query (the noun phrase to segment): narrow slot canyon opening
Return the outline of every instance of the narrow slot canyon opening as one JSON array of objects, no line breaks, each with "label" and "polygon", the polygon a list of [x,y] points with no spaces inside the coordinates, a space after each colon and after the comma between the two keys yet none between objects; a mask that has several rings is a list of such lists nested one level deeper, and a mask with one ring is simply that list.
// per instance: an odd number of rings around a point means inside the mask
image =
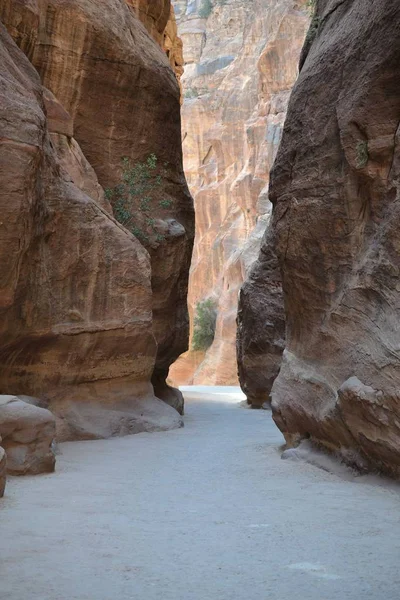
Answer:
[{"label": "narrow slot canyon opening", "polygon": [[400,282],[399,220],[400,216],[400,3],[393,0],[1,0],[0,11],[0,600],[243,600],[393,600],[398,597],[400,438]]},{"label": "narrow slot canyon opening", "polygon": [[[179,35],[183,42],[184,73],[182,77],[183,91],[182,122],[183,157],[186,176],[194,201],[196,217],[195,243],[189,281],[188,303],[190,322],[189,349],[170,367],[168,382],[174,386],[202,385],[239,386],[236,347],[238,301],[240,290],[258,256],[263,236],[270,218],[272,206],[268,198],[269,176],[280,141],[291,89],[297,77],[299,58],[310,20],[310,7],[303,3],[294,6],[293,2],[243,2],[229,1],[209,4],[174,2]],[[264,391],[260,400],[253,399],[252,405],[257,408],[269,400]],[[208,302],[208,316],[204,311]]]}]

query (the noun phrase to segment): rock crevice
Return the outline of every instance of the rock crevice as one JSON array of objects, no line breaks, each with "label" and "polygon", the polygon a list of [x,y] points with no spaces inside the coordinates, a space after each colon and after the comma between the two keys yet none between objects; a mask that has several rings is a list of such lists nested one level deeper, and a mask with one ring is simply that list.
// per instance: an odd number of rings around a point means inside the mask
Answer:
[{"label": "rock crevice", "polygon": [[197,303],[211,297],[216,301],[218,314],[214,341],[207,352],[192,350],[181,357],[171,370],[171,380],[180,383],[228,385],[237,384],[237,368],[235,355],[236,317],[239,290],[257,255],[265,228],[270,216],[271,205],[268,199],[269,174],[279,143],[291,88],[297,76],[297,65],[309,18],[306,2],[290,0],[255,0],[251,3],[234,0],[214,4],[206,19],[201,2],[180,0],[175,3],[179,33],[184,43],[185,74],[183,79],[185,100],[183,107],[184,162],[190,188],[195,200],[196,216],[196,238],[189,287],[189,307],[192,335]]}]

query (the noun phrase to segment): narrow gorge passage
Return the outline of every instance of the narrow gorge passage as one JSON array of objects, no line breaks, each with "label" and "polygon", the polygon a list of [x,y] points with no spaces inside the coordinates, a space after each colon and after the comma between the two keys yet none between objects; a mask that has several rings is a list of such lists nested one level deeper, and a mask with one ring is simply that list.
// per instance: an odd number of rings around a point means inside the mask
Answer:
[{"label": "narrow gorge passage", "polygon": [[10,600],[213,600],[381,600],[398,598],[399,582],[400,518],[398,489],[362,477],[350,480],[305,463],[281,460],[278,449],[283,440],[268,412],[249,410],[240,406],[240,397],[227,388],[192,388],[186,395],[185,428],[161,433],[146,433],[116,439],[60,444],[56,474],[25,478],[10,478],[1,511],[0,566],[0,598]]}]

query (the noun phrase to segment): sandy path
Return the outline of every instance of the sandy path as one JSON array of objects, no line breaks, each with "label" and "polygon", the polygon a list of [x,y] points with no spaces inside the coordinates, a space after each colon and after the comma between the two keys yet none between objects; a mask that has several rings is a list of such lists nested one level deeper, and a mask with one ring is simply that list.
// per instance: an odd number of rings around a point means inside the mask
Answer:
[{"label": "sandy path", "polygon": [[398,490],[358,481],[351,482],[307,464],[281,460],[277,448],[282,440],[268,413],[238,408],[237,397],[189,393],[184,429],[158,434],[143,434],[105,441],[62,444],[56,475],[9,480],[5,499],[0,504],[0,598],[6,600],[384,600],[400,599],[400,498]]}]

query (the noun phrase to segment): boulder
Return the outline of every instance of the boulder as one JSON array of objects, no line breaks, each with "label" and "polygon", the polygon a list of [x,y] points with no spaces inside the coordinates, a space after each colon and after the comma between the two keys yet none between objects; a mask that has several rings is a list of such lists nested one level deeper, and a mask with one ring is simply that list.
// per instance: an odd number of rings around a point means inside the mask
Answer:
[{"label": "boulder", "polygon": [[[55,459],[52,447],[56,429],[55,424],[55,418],[50,411],[26,403],[14,396],[2,395],[0,399],[0,435],[2,439],[1,444],[7,455],[7,471],[13,475],[36,474],[55,471]],[[0,481],[1,479],[1,460],[0,462]]]}]

